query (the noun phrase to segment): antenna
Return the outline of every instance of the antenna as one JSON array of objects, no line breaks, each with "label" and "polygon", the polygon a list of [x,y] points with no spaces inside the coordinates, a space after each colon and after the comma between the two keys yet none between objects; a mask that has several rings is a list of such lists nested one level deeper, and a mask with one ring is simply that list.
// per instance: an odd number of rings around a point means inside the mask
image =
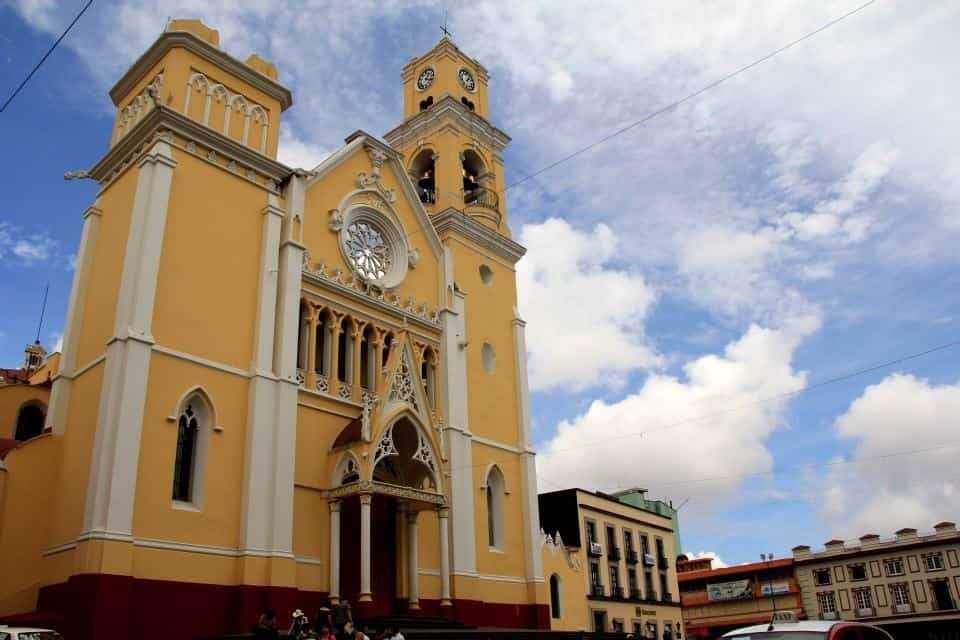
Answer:
[{"label": "antenna", "polygon": [[39,344],[39,339],[43,323],[49,288],[49,282],[45,288],[42,306],[36,339],[35,343]]}]

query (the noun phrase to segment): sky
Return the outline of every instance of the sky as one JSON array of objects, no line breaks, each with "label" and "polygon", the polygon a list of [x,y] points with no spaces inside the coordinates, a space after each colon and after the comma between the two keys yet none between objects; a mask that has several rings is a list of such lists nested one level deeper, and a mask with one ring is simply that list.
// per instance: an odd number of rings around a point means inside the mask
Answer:
[{"label": "sky", "polygon": [[[956,2],[878,0],[854,16],[666,113],[509,190],[509,224],[528,252],[517,268],[521,311],[527,322],[528,371],[541,492],[572,486],[608,491],[637,486],[680,507],[683,551],[732,564],[757,560],[760,552],[788,556],[792,546],[912,527],[928,532],[937,521],[960,519],[960,346],[938,348],[960,339],[960,86],[955,82],[960,9]],[[282,121],[280,159],[291,166],[313,167],[358,128],[381,136],[401,121],[401,66],[437,43],[445,13],[456,44],[490,69],[491,121],[514,138],[505,156],[509,185],[855,9],[862,1],[745,0],[618,2],[272,2],[118,1],[94,4],[0,119],[5,197],[0,209],[0,301],[0,366],[17,366],[37,330],[44,285],[51,292],[40,339],[53,348],[61,335],[84,209],[94,201],[95,183],[63,180],[64,171],[90,168],[107,148],[114,111],[106,90],[161,31],[168,17],[198,17],[221,32],[221,47],[244,60],[252,50],[275,63],[295,102]],[[5,99],[82,6],[80,0],[0,0],[0,91]]]}]

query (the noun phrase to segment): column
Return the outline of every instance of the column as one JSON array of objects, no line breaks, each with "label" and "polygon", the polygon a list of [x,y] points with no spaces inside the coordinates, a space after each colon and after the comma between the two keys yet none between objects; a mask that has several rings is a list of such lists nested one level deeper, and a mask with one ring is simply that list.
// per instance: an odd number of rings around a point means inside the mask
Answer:
[{"label": "column", "polygon": [[367,367],[370,375],[368,381],[369,389],[372,393],[376,393],[378,389],[378,379],[380,375],[381,366],[380,364],[382,339],[379,331],[375,327],[370,334],[370,338],[371,342],[368,346],[368,355],[367,362],[363,365]]},{"label": "column", "polygon": [[361,382],[362,375],[361,372],[362,361],[361,363],[361,342],[365,325],[354,320],[354,328],[351,336],[353,340],[352,354],[352,399],[357,402],[362,401]]},{"label": "column", "polygon": [[440,571],[441,589],[441,606],[453,606],[450,597],[449,553],[448,546],[448,531],[449,509],[445,507],[438,508],[439,534]]},{"label": "column", "polygon": [[316,339],[318,320],[318,308],[308,303],[307,308],[308,317],[307,332],[305,339],[307,351],[305,381],[306,388],[312,391],[316,390]]},{"label": "column", "polygon": [[329,565],[330,569],[329,588],[329,595],[331,604],[339,604],[340,566],[340,522],[341,502],[338,498],[328,502],[330,513],[330,552]]},{"label": "column", "polygon": [[343,317],[337,314],[331,313],[330,339],[329,382],[329,393],[333,396],[337,396],[340,384],[339,379],[339,338],[340,334],[343,330],[340,324]]},{"label": "column", "polygon": [[417,525],[418,511],[411,511],[407,514],[408,530],[408,608],[411,610],[419,610],[418,568]]},{"label": "column", "polygon": [[371,579],[371,512],[372,494],[360,494],[361,540],[360,550],[361,556],[361,582],[360,589],[361,591],[359,599],[362,602],[368,602],[372,601]]},{"label": "column", "polygon": [[396,541],[395,552],[396,556],[395,595],[395,600],[402,600],[407,598],[406,581],[407,570],[405,553],[406,545],[407,503],[401,500],[397,505],[395,526],[396,530]]}]

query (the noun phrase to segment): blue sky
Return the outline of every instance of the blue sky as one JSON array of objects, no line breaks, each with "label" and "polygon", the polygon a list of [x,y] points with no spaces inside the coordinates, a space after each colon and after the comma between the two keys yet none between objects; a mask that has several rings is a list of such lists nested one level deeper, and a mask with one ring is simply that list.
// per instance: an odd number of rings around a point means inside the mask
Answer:
[{"label": "blue sky", "polygon": [[[791,546],[933,523],[960,517],[960,366],[956,347],[820,387],[818,383],[960,338],[960,124],[955,76],[960,9],[947,2],[879,1],[852,18],[670,113],[507,192],[513,235],[530,249],[518,272],[522,312],[528,321],[528,355],[541,491],[574,484],[592,488],[649,487],[651,495],[681,502],[684,550],[717,553],[726,563],[753,561],[761,551],[787,555]],[[113,111],[106,90],[173,16],[198,17],[221,32],[221,46],[242,59],[253,50],[276,63],[296,102],[284,116],[280,158],[291,165],[313,166],[358,128],[380,135],[400,121],[402,64],[436,44],[446,3],[224,3],[97,2],[0,119],[7,150],[0,158],[8,189],[0,217],[0,299],[7,301],[0,329],[0,366],[15,366],[35,332],[44,285],[51,284],[48,314],[40,339],[52,347],[62,329],[82,213],[96,195],[92,181],[64,182],[63,171],[90,168],[107,146]],[[506,156],[508,184],[854,8],[858,2],[783,2],[520,3],[481,2],[449,6],[454,40],[491,70],[491,120],[515,138]],[[83,3],[21,0],[0,5],[0,91],[12,90]]]}]

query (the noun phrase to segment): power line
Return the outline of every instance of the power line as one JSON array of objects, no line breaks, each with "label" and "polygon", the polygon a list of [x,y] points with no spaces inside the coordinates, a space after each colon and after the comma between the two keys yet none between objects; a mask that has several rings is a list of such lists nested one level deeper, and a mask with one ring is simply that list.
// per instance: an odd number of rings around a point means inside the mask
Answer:
[{"label": "power line", "polygon": [[591,150],[622,134],[627,132],[691,100],[733,78],[771,59],[781,53],[824,31],[859,12],[873,4],[877,0],[870,0],[865,3],[831,21],[748,64],[717,79],[694,92],[666,105],[586,146],[579,149],[506,186],[502,193]]},{"label": "power line", "polygon": [[[744,408],[787,397],[799,395],[805,392],[847,380],[888,367],[906,362],[960,345],[960,339],[958,339],[918,352],[852,371],[842,375],[822,380],[799,390],[768,396],[755,401],[681,420],[636,432],[596,440],[579,445],[536,454],[542,458],[553,455],[575,451],[629,438],[641,437],[647,433],[672,429],[687,423],[700,421],[740,410]],[[513,457],[508,459],[495,460],[471,465],[466,465],[449,468],[449,472],[462,469],[469,469],[502,463],[517,462],[519,458]],[[557,483],[550,481],[549,484],[557,485]]]},{"label": "power line", "polygon": [[93,0],[88,0],[81,10],[73,20],[29,73],[0,108],[0,113],[2,113],[18,94],[57,47],[93,2]]}]

